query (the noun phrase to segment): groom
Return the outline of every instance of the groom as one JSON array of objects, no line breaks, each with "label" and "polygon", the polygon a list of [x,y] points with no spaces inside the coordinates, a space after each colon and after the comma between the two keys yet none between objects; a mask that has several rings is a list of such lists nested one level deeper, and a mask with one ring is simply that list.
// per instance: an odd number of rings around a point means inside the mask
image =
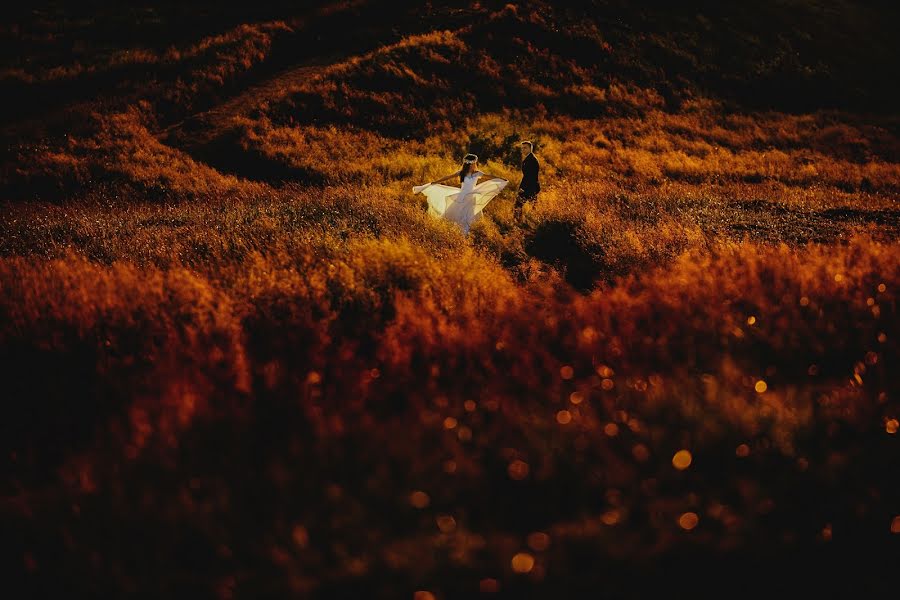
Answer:
[{"label": "groom", "polygon": [[533,143],[530,141],[521,141],[520,148],[523,158],[521,169],[523,174],[514,208],[514,219],[517,223],[521,220],[522,208],[525,202],[530,202],[535,200],[540,190],[540,186],[538,180],[539,164],[533,153]]}]

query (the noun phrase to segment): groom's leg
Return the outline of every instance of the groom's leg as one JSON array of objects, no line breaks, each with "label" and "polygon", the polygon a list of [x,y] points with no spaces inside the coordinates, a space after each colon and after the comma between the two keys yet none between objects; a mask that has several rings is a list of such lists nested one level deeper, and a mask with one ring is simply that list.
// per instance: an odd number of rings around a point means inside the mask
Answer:
[{"label": "groom's leg", "polygon": [[516,222],[521,221],[523,208],[527,202],[533,209],[533,204],[537,197],[537,194],[529,195],[524,195],[520,194],[517,198],[516,206],[515,209],[517,213]]},{"label": "groom's leg", "polygon": [[526,199],[522,194],[518,194],[514,206],[514,221],[518,223],[521,219],[523,205]]}]

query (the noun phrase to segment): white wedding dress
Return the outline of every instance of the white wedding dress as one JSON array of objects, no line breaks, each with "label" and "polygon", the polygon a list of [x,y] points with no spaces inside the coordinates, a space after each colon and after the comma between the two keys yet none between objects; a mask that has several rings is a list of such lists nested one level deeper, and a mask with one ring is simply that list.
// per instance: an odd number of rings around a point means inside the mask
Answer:
[{"label": "white wedding dress", "polygon": [[452,221],[460,226],[464,234],[468,234],[471,224],[481,216],[481,212],[488,203],[508,185],[508,180],[497,178],[493,178],[476,185],[478,177],[485,174],[480,171],[475,171],[464,178],[461,188],[439,184],[429,184],[413,187],[413,193],[421,193],[427,197],[429,207],[428,212],[433,216],[446,219]]}]

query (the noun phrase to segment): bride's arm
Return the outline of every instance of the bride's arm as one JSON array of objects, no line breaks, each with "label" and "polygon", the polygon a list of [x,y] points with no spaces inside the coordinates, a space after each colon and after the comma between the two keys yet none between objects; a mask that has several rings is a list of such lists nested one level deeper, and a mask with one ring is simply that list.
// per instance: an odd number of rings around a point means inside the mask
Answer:
[{"label": "bride's arm", "polygon": [[449,179],[460,176],[459,175],[459,171],[457,171],[457,172],[441,178],[440,178],[429,183],[434,184],[440,183]]}]

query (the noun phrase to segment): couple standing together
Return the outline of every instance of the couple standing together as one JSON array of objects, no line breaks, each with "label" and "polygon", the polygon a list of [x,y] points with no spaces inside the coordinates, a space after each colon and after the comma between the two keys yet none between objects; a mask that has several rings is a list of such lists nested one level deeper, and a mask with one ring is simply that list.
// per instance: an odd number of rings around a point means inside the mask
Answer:
[{"label": "couple standing together", "polygon": [[[480,215],[485,206],[508,185],[509,181],[478,170],[478,157],[473,154],[467,154],[459,171],[430,183],[412,188],[415,193],[423,193],[429,201],[428,214],[456,222],[466,235],[471,225]],[[533,142],[524,141],[519,144],[523,158],[521,167],[523,176],[519,188],[514,210],[514,219],[520,222],[523,203],[535,200],[540,190],[538,178],[539,164],[533,153]],[[460,188],[440,184],[442,182],[459,176]],[[482,176],[489,177],[485,181],[477,185],[477,181]]]}]

